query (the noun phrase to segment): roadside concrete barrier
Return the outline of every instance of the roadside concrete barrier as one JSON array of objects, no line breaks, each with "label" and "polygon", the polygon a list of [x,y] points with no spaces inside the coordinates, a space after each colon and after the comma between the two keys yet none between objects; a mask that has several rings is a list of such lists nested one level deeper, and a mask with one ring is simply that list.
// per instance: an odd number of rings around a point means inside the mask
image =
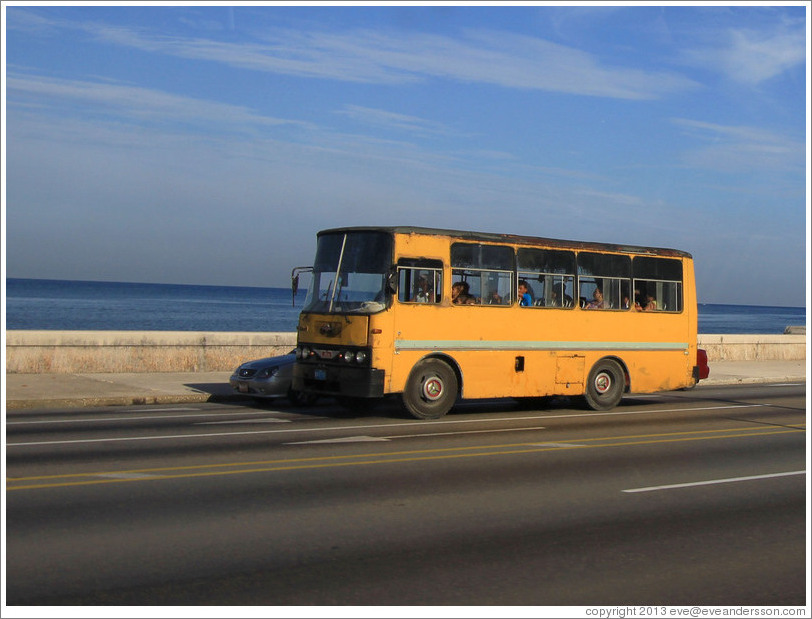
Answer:
[{"label": "roadside concrete barrier", "polygon": [[245,361],[288,353],[295,345],[296,333],[214,332],[125,331],[20,331],[6,332],[6,373],[130,373],[163,372],[203,372],[232,370]]},{"label": "roadside concrete barrier", "polygon": [[[230,371],[245,361],[287,353],[296,343],[296,333],[125,331],[6,331],[6,374],[37,374],[184,372]],[[699,346],[708,352],[709,361],[780,360],[802,360],[806,358],[806,336],[794,334],[762,335],[706,334],[698,336]]]},{"label": "roadside concrete barrier", "polygon": [[698,345],[707,352],[709,362],[718,361],[751,361],[802,360],[806,358],[806,335],[786,334],[754,334],[704,334],[698,336]]}]

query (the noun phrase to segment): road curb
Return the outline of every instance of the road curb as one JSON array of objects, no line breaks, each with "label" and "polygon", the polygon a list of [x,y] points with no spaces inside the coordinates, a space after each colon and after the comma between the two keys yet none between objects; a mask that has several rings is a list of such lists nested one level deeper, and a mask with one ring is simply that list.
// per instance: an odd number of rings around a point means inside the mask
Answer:
[{"label": "road curb", "polygon": [[784,377],[731,377],[715,379],[710,378],[702,380],[698,386],[718,386],[744,384],[788,383],[802,383],[806,382],[806,376],[788,376]]},{"label": "road curb", "polygon": [[64,398],[40,399],[28,399],[6,400],[6,410],[23,410],[53,408],[71,408],[155,405],[216,402],[216,403],[245,401],[245,396],[233,395],[199,394],[174,395],[124,396]]}]

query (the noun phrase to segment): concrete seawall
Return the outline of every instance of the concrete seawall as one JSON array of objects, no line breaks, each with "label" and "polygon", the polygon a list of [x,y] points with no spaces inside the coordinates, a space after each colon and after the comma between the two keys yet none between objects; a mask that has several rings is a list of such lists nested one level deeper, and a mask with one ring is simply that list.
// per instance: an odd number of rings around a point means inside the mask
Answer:
[{"label": "concrete seawall", "polygon": [[[295,346],[296,333],[124,331],[123,331],[6,331],[6,372],[32,374],[178,372],[199,372],[230,371],[245,361],[286,353]],[[779,335],[706,334],[698,336],[699,345],[708,352],[709,361],[746,361],[802,360],[806,358],[806,336],[793,334]]]},{"label": "concrete seawall", "polygon": [[295,346],[296,333],[214,332],[125,331],[21,331],[6,332],[6,373],[123,373],[146,372],[204,372],[232,370],[245,361],[287,353]]},{"label": "concrete seawall", "polygon": [[715,361],[751,361],[804,360],[806,356],[806,336],[794,334],[780,334],[776,335],[768,334],[755,335],[739,334],[703,334],[698,336],[698,346],[706,350],[710,362]]}]

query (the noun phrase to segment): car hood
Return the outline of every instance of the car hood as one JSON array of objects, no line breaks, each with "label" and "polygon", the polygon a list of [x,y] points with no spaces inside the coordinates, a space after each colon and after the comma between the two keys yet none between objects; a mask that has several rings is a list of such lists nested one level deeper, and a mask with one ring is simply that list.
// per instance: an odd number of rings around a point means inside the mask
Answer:
[{"label": "car hood", "polygon": [[240,368],[261,369],[266,367],[287,365],[295,362],[295,354],[288,354],[279,356],[265,358],[244,363],[239,366]]}]

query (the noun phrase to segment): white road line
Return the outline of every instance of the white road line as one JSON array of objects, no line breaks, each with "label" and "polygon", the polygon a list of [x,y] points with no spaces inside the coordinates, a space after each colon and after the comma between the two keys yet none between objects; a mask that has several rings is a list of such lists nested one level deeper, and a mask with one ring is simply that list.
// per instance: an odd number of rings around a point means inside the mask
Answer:
[{"label": "white road line", "polygon": [[770,474],[712,480],[657,486],[621,490],[625,493],[637,493],[691,487],[718,484],[731,483],[772,478],[788,476],[805,475],[807,471],[796,471]]},{"label": "white road line", "polygon": [[510,432],[533,430],[543,430],[546,428],[538,426],[539,427],[520,427],[485,430],[464,431],[452,432],[426,433],[403,435],[393,435],[385,438],[391,439],[406,438],[418,438],[434,436],[443,436],[458,435],[491,433]]},{"label": "white road line", "polygon": [[[546,427],[519,427],[515,428],[511,428],[483,430],[431,433],[408,434],[402,435],[391,435],[374,439],[370,437],[349,437],[350,439],[367,440],[382,440],[386,441],[398,439],[411,438],[417,438],[443,436],[451,436],[471,434],[500,433],[498,432],[513,432],[531,430],[542,430]],[[328,439],[322,440],[295,442],[283,443],[286,445],[293,445],[323,443],[344,441],[344,439]]]},{"label": "white road line", "polygon": [[192,424],[196,426],[207,425],[216,425],[239,424],[249,424],[272,423],[289,423],[292,421],[288,419],[268,418],[262,419],[252,419],[230,420],[221,421],[199,422]]},{"label": "white road line", "polygon": [[349,437],[345,437],[332,439],[326,439],[310,441],[285,443],[287,445],[312,444],[341,443],[370,442],[387,442],[391,439],[382,437],[362,436],[353,436]]},{"label": "white road line", "polygon": [[763,407],[759,404],[742,404],[692,408],[647,410],[643,411],[623,411],[586,413],[574,412],[558,415],[536,415],[521,417],[496,417],[492,419],[483,419],[479,418],[458,420],[448,419],[425,421],[414,421],[399,423],[374,424],[351,426],[340,426],[308,428],[297,428],[235,432],[187,434],[156,436],[145,436],[110,438],[65,440],[66,441],[46,441],[11,443],[6,444],[7,448],[14,447],[111,442],[188,439],[259,434],[279,434],[283,433],[341,431],[356,429],[367,430],[377,428],[412,427],[423,425],[438,426],[452,424],[479,423],[500,423],[510,421],[519,421],[553,419],[561,418],[578,419],[589,417],[617,416],[683,412]]}]

